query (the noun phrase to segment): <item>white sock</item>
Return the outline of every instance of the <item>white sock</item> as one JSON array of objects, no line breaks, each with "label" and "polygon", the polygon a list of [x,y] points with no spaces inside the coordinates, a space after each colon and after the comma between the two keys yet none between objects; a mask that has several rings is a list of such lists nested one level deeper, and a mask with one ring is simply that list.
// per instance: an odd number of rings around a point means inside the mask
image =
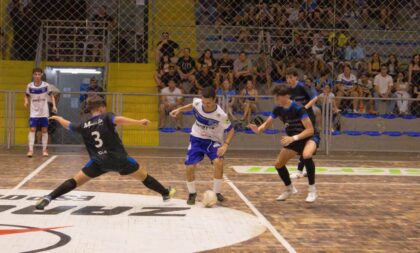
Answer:
[{"label": "white sock", "polygon": [[287,190],[292,191],[293,189],[293,184],[291,184],[287,186]]},{"label": "white sock", "polygon": [[32,151],[33,151],[34,144],[35,140],[35,132],[29,132],[28,138],[29,142],[29,150]]},{"label": "white sock", "polygon": [[196,193],[195,182],[195,181],[188,182],[187,180],[186,184],[187,182],[187,186],[189,193]]},{"label": "white sock", "polygon": [[313,185],[309,185],[308,189],[310,193],[311,192],[316,192],[316,189],[315,184]]},{"label": "white sock", "polygon": [[219,193],[221,192],[221,188],[223,180],[222,179],[218,179],[214,178],[213,181],[213,190],[215,193]]},{"label": "white sock", "polygon": [[42,144],[43,150],[46,150],[48,142],[48,133],[42,133]]}]

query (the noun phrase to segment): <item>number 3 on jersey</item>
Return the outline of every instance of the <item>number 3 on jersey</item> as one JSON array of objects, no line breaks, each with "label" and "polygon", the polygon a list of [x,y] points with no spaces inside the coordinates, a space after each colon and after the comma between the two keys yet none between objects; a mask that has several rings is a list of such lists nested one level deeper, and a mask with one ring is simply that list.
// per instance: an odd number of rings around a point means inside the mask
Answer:
[{"label": "number 3 on jersey", "polygon": [[95,138],[94,139],[96,143],[95,147],[98,148],[102,147],[103,146],[103,142],[101,138],[100,137],[100,133],[97,131],[95,131],[91,133],[93,137],[94,136]]}]

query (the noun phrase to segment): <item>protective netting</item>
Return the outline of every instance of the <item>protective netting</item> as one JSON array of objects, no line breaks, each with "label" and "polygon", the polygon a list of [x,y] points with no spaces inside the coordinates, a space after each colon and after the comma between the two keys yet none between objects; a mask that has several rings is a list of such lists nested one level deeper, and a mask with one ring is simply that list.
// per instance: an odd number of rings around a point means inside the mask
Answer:
[{"label": "protective netting", "polygon": [[106,56],[110,57],[109,61],[120,62],[144,62],[145,58],[144,27],[147,9],[143,3],[129,0],[65,0],[61,1],[43,0],[13,0],[9,1],[1,1],[2,8],[1,41],[2,59],[23,60],[35,60],[38,52],[38,60],[57,61],[72,61],[99,62],[107,61]]}]

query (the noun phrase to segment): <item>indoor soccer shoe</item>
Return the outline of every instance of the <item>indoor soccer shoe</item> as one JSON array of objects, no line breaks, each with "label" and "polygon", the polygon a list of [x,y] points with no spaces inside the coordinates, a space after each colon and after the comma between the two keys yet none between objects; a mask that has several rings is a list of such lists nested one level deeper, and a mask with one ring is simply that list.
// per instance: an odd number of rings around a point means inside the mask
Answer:
[{"label": "indoor soccer shoe", "polygon": [[36,209],[40,210],[44,210],[45,207],[51,202],[51,198],[49,196],[45,196],[43,197],[39,200],[38,201],[35,207]]},{"label": "indoor soccer shoe", "polygon": [[29,150],[31,151],[28,151],[27,156],[29,158],[33,157],[33,151]]},{"label": "indoor soccer shoe", "polygon": [[307,173],[302,171],[298,171],[296,172],[291,174],[290,177],[292,179],[299,179],[305,177],[307,177]]},{"label": "indoor soccer shoe", "polygon": [[171,187],[168,187],[168,194],[166,195],[162,195],[163,199],[164,202],[168,201],[175,195],[176,191],[176,189]]},{"label": "indoor soccer shoe", "polygon": [[290,197],[292,194],[296,194],[298,192],[296,188],[293,186],[290,188],[288,188],[281,194],[279,196],[276,200],[281,201],[283,201]]},{"label": "indoor soccer shoe", "polygon": [[226,201],[225,200],[224,196],[220,193],[216,193],[217,200],[220,202]]},{"label": "indoor soccer shoe", "polygon": [[195,204],[197,193],[190,193],[188,197],[187,204],[190,205],[195,205]]},{"label": "indoor soccer shoe", "polygon": [[306,202],[310,202],[309,203],[313,202],[317,199],[318,195],[315,187],[314,186],[312,187],[310,186],[306,200]]}]

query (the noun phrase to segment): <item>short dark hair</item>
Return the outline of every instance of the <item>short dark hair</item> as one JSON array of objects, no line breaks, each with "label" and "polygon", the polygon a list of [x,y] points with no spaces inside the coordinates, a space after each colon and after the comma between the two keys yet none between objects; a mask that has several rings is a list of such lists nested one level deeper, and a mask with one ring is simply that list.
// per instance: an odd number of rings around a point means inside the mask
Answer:
[{"label": "short dark hair", "polygon": [[388,65],[386,64],[381,64],[381,68],[384,67],[388,69]]},{"label": "short dark hair", "polygon": [[245,51],[240,51],[239,55],[244,54],[246,56],[247,55]]},{"label": "short dark hair", "polygon": [[33,69],[32,74],[37,73],[38,72],[42,74],[43,72],[43,70],[41,68],[37,67]]},{"label": "short dark hair", "polygon": [[204,87],[202,91],[201,94],[202,92],[202,97],[207,98],[211,98],[215,99],[216,97],[216,93],[214,88],[212,87],[205,87],[205,89]]},{"label": "short dark hair", "polygon": [[297,77],[298,75],[298,73],[296,69],[294,68],[290,68],[288,69],[287,69],[286,73],[286,77],[288,75],[292,75]]},{"label": "short dark hair", "polygon": [[223,48],[222,51],[222,53],[224,53],[228,54],[229,52],[230,51],[226,48]]},{"label": "short dark hair", "polygon": [[95,110],[103,106],[107,107],[106,106],[106,102],[105,99],[97,95],[93,95],[95,96],[88,97],[87,102],[87,109],[90,111]]},{"label": "short dark hair", "polygon": [[283,85],[277,85],[272,89],[271,94],[275,96],[281,96],[290,95],[290,89],[287,85],[281,84]]}]

